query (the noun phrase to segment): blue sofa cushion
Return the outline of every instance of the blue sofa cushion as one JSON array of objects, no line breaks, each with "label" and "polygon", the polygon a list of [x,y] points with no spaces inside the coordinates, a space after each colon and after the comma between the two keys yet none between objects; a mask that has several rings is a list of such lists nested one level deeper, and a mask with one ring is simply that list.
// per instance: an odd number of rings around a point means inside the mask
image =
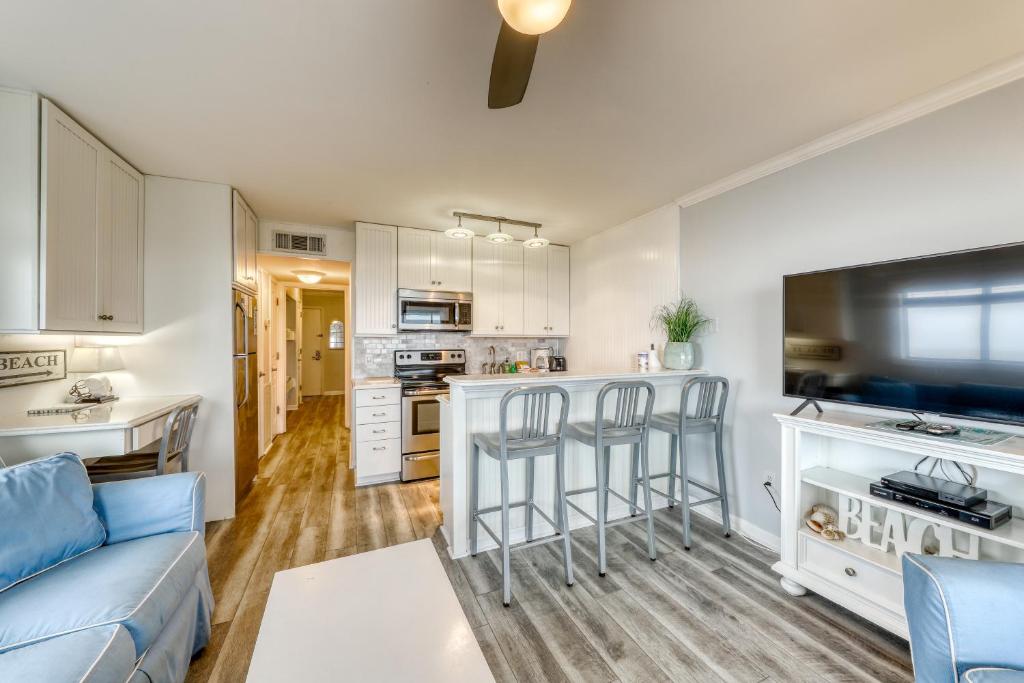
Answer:
[{"label": "blue sofa cushion", "polygon": [[0,518],[3,522],[0,528],[0,592],[6,591],[17,583],[102,545],[105,539],[105,530],[93,508],[93,492],[84,466],[75,454],[63,453],[49,457],[24,463],[0,470]]},{"label": "blue sofa cushion", "polygon": [[1010,669],[986,667],[980,667],[965,671],[963,678],[963,683],[1024,683],[1024,672]]},{"label": "blue sofa cushion", "polygon": [[120,623],[128,630],[135,644],[136,656],[140,656],[154,641],[175,609],[195,583],[197,574],[205,569],[205,545],[199,532],[179,532],[146,537],[102,547],[11,588],[0,598],[0,652],[71,632],[103,625]]},{"label": "blue sofa cushion", "polygon": [[125,628],[115,624],[80,631],[13,650],[0,655],[0,681],[35,681],[89,683],[124,683],[132,673],[136,660],[133,641]]}]

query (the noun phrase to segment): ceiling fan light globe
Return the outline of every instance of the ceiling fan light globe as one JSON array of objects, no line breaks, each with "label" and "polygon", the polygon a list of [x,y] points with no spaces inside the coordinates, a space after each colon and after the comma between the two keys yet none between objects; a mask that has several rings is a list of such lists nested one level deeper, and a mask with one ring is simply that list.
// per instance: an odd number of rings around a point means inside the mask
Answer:
[{"label": "ceiling fan light globe", "polygon": [[533,249],[538,248],[542,248],[547,246],[551,243],[548,239],[541,237],[536,237],[536,236],[523,241],[523,247]]},{"label": "ceiling fan light globe", "polygon": [[454,239],[471,239],[475,234],[472,230],[460,226],[458,227],[447,229],[444,234],[448,237]]},{"label": "ceiling fan light globe", "polygon": [[512,28],[521,33],[529,35],[539,35],[547,32],[559,25],[564,18],[571,4],[571,0],[498,0],[498,8],[503,18]]},{"label": "ceiling fan light globe", "polygon": [[507,233],[499,232],[487,234],[486,239],[490,242],[497,244],[505,244],[514,240],[513,236]]},{"label": "ceiling fan light globe", "polygon": [[302,282],[308,284],[315,284],[320,282],[325,275],[323,272],[310,270],[296,270],[292,272]]}]

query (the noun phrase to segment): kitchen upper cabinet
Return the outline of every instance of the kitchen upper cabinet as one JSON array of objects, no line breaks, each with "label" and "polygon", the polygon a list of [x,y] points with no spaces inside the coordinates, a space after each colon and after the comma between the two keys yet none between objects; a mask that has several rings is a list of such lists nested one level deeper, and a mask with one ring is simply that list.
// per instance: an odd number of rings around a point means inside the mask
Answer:
[{"label": "kitchen upper cabinet", "polygon": [[468,292],[472,287],[472,241],[448,238],[443,232],[409,228],[398,228],[398,287],[404,289]]},{"label": "kitchen upper cabinet", "polygon": [[75,332],[143,332],[143,250],[144,184],[142,175],[116,155],[50,102],[42,100],[40,215],[40,302],[39,329]]},{"label": "kitchen upper cabinet", "polygon": [[385,335],[397,333],[397,305],[398,271],[397,263],[398,227],[363,223],[356,223],[356,253],[353,265],[354,273],[355,335]]},{"label": "kitchen upper cabinet", "polygon": [[524,314],[525,322],[524,326],[525,334],[533,336],[569,336],[569,247],[550,245],[544,248],[524,250],[524,279],[525,297]]},{"label": "kitchen upper cabinet", "polygon": [[522,335],[524,330],[524,250],[520,241],[501,245],[494,244],[481,237],[474,239],[472,276],[474,300],[474,334],[493,336],[509,336]]},{"label": "kitchen upper cabinet", "polygon": [[398,287],[403,289],[426,290],[436,289],[432,263],[433,241],[434,231],[406,228],[398,228],[397,234],[398,272]]},{"label": "kitchen upper cabinet", "polygon": [[258,232],[258,218],[236,189],[233,193],[233,284],[250,291],[255,291],[257,287],[257,276],[256,259]]}]

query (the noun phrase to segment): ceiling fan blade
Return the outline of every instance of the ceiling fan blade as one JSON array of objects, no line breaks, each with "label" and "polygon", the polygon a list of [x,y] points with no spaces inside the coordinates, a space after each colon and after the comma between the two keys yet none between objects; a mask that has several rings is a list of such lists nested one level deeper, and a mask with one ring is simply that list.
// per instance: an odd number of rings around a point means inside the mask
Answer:
[{"label": "ceiling fan blade", "polygon": [[488,108],[497,109],[509,107],[519,104],[524,98],[531,73],[539,40],[539,35],[528,35],[517,32],[503,20],[495,48],[491,71],[488,98]]}]

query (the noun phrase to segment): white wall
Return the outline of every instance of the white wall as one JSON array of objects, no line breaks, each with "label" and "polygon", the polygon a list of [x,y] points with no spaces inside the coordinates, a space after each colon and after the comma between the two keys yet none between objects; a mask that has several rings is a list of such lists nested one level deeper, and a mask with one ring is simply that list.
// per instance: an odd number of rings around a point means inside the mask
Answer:
[{"label": "white wall", "polygon": [[232,272],[231,223],[231,190],[230,186],[153,176],[146,176],[145,289],[145,336],[123,339],[122,357],[138,385],[130,393],[153,395],[195,393],[204,396],[190,451],[190,467],[208,473],[206,513],[208,521],[234,516],[234,400],[231,355],[232,348],[231,281]]},{"label": "white wall", "polygon": [[779,472],[779,430],[771,412],[792,409],[797,402],[781,398],[782,274],[805,271],[1024,240],[1024,82],[1017,82],[913,121],[682,210],[681,284],[719,323],[719,332],[703,339],[704,366],[731,379],[733,392],[730,435],[732,502],[735,513],[746,521],[777,535],[779,516],[761,487],[765,471]]},{"label": "white wall", "polygon": [[570,253],[571,331],[566,356],[570,369],[620,369],[630,367],[638,351],[648,349],[651,343],[656,343],[659,349],[663,347],[665,334],[650,327],[654,306],[673,300],[679,293],[679,210],[673,203],[572,245]]}]

